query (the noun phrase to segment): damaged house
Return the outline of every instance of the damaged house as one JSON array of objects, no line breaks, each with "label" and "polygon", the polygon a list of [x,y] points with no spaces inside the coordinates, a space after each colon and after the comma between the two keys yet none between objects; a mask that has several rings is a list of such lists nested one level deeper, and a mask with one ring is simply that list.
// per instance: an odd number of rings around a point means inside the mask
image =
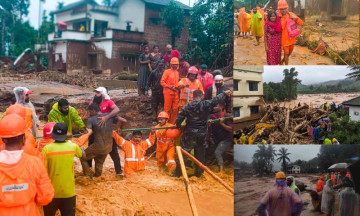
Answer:
[{"label": "damaged house", "polygon": [[[82,0],[68,5],[53,12],[55,18],[56,28],[55,32],[48,35],[49,51],[49,70],[65,71],[68,75],[72,75],[86,71],[90,71],[96,74],[103,74],[108,75],[124,71],[137,71],[139,67],[139,63],[138,59],[143,50],[144,45],[149,45],[151,50],[153,45],[159,45],[162,53],[166,53],[166,45],[171,43],[170,34],[170,30],[165,26],[163,21],[160,16],[161,11],[171,0],[117,0],[112,7],[109,7],[97,4],[94,0]],[[191,8],[177,1],[178,6],[184,10],[185,18],[185,26],[180,36],[176,41],[176,49],[183,53],[187,51],[187,47],[189,32],[187,26],[190,16],[189,12]]]},{"label": "damaged house", "polygon": [[359,22],[359,0],[306,0],[306,10],[305,14],[306,20],[311,21],[324,20],[328,21],[335,20],[343,20],[355,22]]},{"label": "damaged house", "polygon": [[234,126],[234,130],[237,131],[249,126],[259,120],[262,115],[264,111],[263,87],[262,75],[264,71],[263,66],[234,66],[234,79],[233,104]]}]

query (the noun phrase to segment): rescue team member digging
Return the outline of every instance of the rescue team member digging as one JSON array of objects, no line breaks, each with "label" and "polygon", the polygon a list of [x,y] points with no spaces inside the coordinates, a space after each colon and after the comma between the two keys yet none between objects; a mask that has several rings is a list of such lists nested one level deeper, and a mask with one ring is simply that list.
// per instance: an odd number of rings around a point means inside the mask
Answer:
[{"label": "rescue team member digging", "polygon": [[113,141],[112,133],[112,129],[114,118],[108,119],[103,128],[99,124],[100,118],[107,114],[101,113],[99,105],[96,103],[92,103],[88,108],[88,110],[90,117],[87,122],[87,128],[89,131],[89,133],[94,135],[94,140],[93,144],[88,147],[85,151],[85,158],[81,159],[81,163],[83,170],[85,176],[92,178],[92,173],[91,173],[88,161],[94,159],[95,161],[95,172],[94,177],[98,177],[102,175],[103,164],[108,154],[112,151]]},{"label": "rescue team member digging", "polygon": [[119,135],[114,131],[113,132],[113,137],[115,137],[116,143],[124,150],[125,156],[125,162],[124,169],[125,175],[128,175],[134,172],[145,170],[145,154],[147,149],[151,147],[154,143],[155,139],[155,132],[152,128],[149,138],[150,139],[142,140],[142,135],[141,131],[134,131],[133,133],[132,140],[130,141],[125,140],[124,138]]},{"label": "rescue team member digging", "polygon": [[[176,166],[175,159],[175,142],[174,138],[171,138],[167,136],[167,130],[157,130],[155,131],[156,141],[157,145],[156,152],[157,167],[164,167],[166,164],[170,175],[172,175],[175,170]],[[158,125],[155,126],[156,128],[161,127],[171,127],[175,125],[168,123],[169,115],[165,112],[161,112],[158,116]]]},{"label": "rescue team member digging", "polygon": [[4,117],[0,122],[0,137],[5,144],[5,150],[0,151],[0,216],[24,215],[41,216],[37,204],[46,205],[54,198],[54,190],[43,163],[41,160],[24,152],[22,148],[25,142],[25,133],[28,129],[25,122],[24,118],[16,114],[11,114]]},{"label": "rescue team member digging", "polygon": [[[232,92],[229,90],[222,93],[217,96],[211,100],[202,100],[203,94],[202,90],[197,90],[193,92],[194,101],[186,105],[181,111],[178,116],[176,120],[176,125],[179,129],[181,127],[181,123],[186,119],[186,125],[183,131],[183,135],[181,137],[181,147],[186,151],[190,153],[193,148],[194,150],[196,159],[198,159],[201,163],[205,163],[205,155],[207,130],[207,125],[208,117],[211,112],[216,104],[224,100],[226,95],[231,95]],[[181,172],[179,163],[177,160],[177,166],[173,177],[181,177]],[[204,171],[196,165],[195,174],[196,177],[200,177]],[[185,156],[184,161],[188,161]]]},{"label": "rescue team member digging", "polygon": [[160,82],[163,87],[164,103],[164,111],[168,113],[170,117],[169,119],[169,123],[174,124],[178,113],[179,93],[176,87],[179,81],[179,74],[178,70],[179,66],[179,60],[176,58],[172,58],[170,64],[171,64],[171,68],[165,71]]},{"label": "rescue team member digging", "polygon": [[[93,100],[90,104],[90,105],[94,103],[98,104],[100,107],[101,113],[103,113],[106,115],[99,116],[100,122],[99,120],[98,124],[103,127],[108,127],[108,125],[104,124],[111,118],[116,117],[120,110],[116,104],[111,100],[109,94],[108,96],[107,90],[103,87],[98,87],[95,91],[95,95]],[[112,160],[113,160],[115,171],[117,176],[123,176],[123,172],[121,168],[121,162],[120,157],[118,152],[118,148],[114,139],[112,141],[112,149],[109,154],[110,154]],[[93,144],[94,142],[94,134],[91,134],[89,138],[89,146]],[[92,167],[92,159],[88,161],[89,167]],[[124,123],[127,123],[125,122],[127,121],[122,118],[119,119]]]},{"label": "rescue team member digging", "polygon": [[189,68],[188,73],[186,78],[182,78],[178,84],[178,89],[180,89],[180,93],[179,110],[180,110],[188,103],[193,101],[193,92],[196,90],[200,90],[204,93],[203,87],[201,83],[197,78],[198,72],[197,68],[193,66],[194,67]]},{"label": "rescue team member digging", "polygon": [[62,98],[58,102],[54,104],[48,116],[48,122],[65,123],[67,127],[68,131],[67,136],[70,137],[72,136],[72,127],[74,123],[79,129],[80,129],[82,133],[86,133],[85,126],[85,125],[83,121],[74,107],[70,106],[68,101],[67,100]]},{"label": "rescue team member digging", "polygon": [[59,208],[61,215],[71,216],[75,216],[76,202],[75,184],[74,173],[74,156],[79,157],[77,158],[85,157],[85,154],[81,148],[77,145],[71,142],[66,141],[68,129],[65,123],[56,123],[53,129],[52,138],[56,142],[46,145],[42,151],[46,157],[46,165],[49,175],[52,184],[55,190],[54,198],[48,205],[44,206],[44,216],[55,216],[56,212]]}]

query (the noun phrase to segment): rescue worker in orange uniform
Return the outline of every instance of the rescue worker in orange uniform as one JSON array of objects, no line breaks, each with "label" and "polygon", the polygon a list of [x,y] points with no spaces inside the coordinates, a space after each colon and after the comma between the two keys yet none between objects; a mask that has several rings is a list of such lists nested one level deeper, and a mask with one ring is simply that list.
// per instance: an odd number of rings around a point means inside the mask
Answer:
[{"label": "rescue worker in orange uniform", "polygon": [[145,154],[147,149],[151,147],[154,143],[155,139],[155,133],[153,129],[152,128],[149,138],[150,139],[142,140],[142,135],[141,131],[134,131],[133,134],[132,139],[133,140],[129,141],[126,140],[114,131],[113,132],[113,137],[118,145],[124,150],[125,156],[125,160],[124,171],[125,175],[128,175],[134,172],[145,170]]},{"label": "rescue worker in orange uniform", "polygon": [[[169,172],[170,175],[172,175],[176,168],[175,155],[175,142],[174,138],[169,138],[166,134],[167,130],[163,129],[165,130],[156,130],[155,132],[157,147],[156,151],[157,167],[163,167],[167,165]],[[161,127],[169,127],[174,126],[174,125],[167,122],[169,118],[169,115],[165,112],[160,112],[157,118],[158,120],[158,125],[155,126],[156,128]]]},{"label": "rescue worker in orange uniform", "polygon": [[335,176],[333,172],[331,174],[331,179],[333,183],[333,186],[335,186]]},{"label": "rescue worker in orange uniform", "polygon": [[349,171],[347,171],[346,176],[347,177],[350,179],[351,179],[351,175],[350,175]]},{"label": "rescue worker in orange uniform", "polygon": [[282,60],[282,64],[285,63],[285,65],[289,65],[289,57],[292,53],[295,45],[296,39],[296,37],[290,39],[289,34],[287,27],[287,22],[289,19],[293,19],[298,26],[302,26],[303,25],[303,21],[297,16],[293,13],[288,11],[289,7],[286,1],[287,0],[279,0],[278,5],[278,9],[281,13],[279,15],[282,29],[281,46],[283,47],[284,53],[284,57]]},{"label": "rescue worker in orange uniform", "polygon": [[25,142],[25,133],[28,129],[25,122],[24,118],[16,114],[11,114],[5,116],[0,123],[0,137],[5,144],[5,150],[0,152],[0,215],[3,216],[22,215],[41,216],[37,204],[46,205],[51,202],[54,196],[54,190],[45,167],[41,160],[39,158],[26,154],[22,148]]},{"label": "rescue worker in orange uniform", "polygon": [[179,93],[179,92],[176,87],[179,81],[179,71],[178,73],[179,66],[179,62],[178,58],[173,57],[170,62],[171,66],[171,68],[165,71],[161,79],[160,83],[163,87],[164,103],[164,111],[168,113],[170,117],[169,122],[169,123],[174,124],[178,113]]},{"label": "rescue worker in orange uniform", "polygon": [[316,186],[316,190],[317,192],[321,192],[323,190],[324,186],[323,175],[321,175],[319,180],[317,182]]},{"label": "rescue worker in orange uniform", "polygon": [[[26,128],[27,128],[25,132],[25,145],[21,148],[23,149],[25,153],[35,156],[41,159],[44,163],[45,165],[45,157],[43,153],[39,152],[36,148],[36,142],[31,129],[26,122],[26,108],[22,106],[19,104],[14,104],[16,105],[11,105],[7,110],[5,116],[11,115],[12,114],[16,114],[23,118],[25,120]],[[0,151],[5,149],[5,145],[4,143],[0,138]]]},{"label": "rescue worker in orange uniform", "polygon": [[178,89],[180,89],[179,111],[188,103],[193,101],[193,92],[196,90],[200,90],[204,93],[203,87],[201,83],[197,78],[198,70],[195,66],[191,67],[190,67],[188,71],[187,78],[183,78],[179,81],[178,85]]}]

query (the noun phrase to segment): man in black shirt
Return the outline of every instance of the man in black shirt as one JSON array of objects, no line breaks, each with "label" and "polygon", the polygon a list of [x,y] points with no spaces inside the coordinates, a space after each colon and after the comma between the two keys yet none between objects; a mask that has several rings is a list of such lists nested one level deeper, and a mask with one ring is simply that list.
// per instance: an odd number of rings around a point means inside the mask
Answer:
[{"label": "man in black shirt", "polygon": [[158,113],[158,107],[159,105],[163,106],[164,103],[163,88],[160,83],[162,76],[164,72],[164,63],[161,59],[157,64],[157,68],[150,73],[148,81],[146,88],[146,93],[150,87],[152,92],[151,99],[151,103],[153,115],[154,115],[153,120],[157,121],[156,120]]},{"label": "man in black shirt", "polygon": [[[216,146],[215,154],[221,173],[223,170],[223,156],[222,158],[223,153],[232,148],[233,146],[233,135],[232,130],[233,132],[232,123],[232,119],[225,119],[225,117],[231,117],[231,115],[224,112],[224,104],[222,103],[218,103],[214,108],[215,113],[210,115],[209,120],[212,137],[214,141]],[[214,119],[219,119],[219,121],[215,122],[212,120],[216,120]]]}]

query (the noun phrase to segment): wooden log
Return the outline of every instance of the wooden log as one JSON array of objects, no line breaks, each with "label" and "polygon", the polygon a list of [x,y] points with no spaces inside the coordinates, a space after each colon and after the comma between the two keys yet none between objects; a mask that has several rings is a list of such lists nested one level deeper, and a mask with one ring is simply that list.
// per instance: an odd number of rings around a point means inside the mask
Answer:
[{"label": "wooden log", "polygon": [[287,110],[286,117],[284,129],[283,131],[288,131],[289,123],[290,114],[290,110],[288,108]]},{"label": "wooden log", "polygon": [[177,145],[176,150],[180,164],[182,173],[183,176],[186,189],[190,204],[193,216],[198,216],[198,212],[197,209],[193,195],[189,182],[189,180],[187,174],[183,157],[182,153],[181,149],[182,150],[180,146],[178,146]]},{"label": "wooden log", "polygon": [[290,113],[298,112],[299,111],[303,109],[309,108],[310,107],[306,104],[304,105],[291,110]]},{"label": "wooden log", "polygon": [[305,126],[309,123],[309,122],[305,120],[306,121],[304,121],[299,124],[295,126],[294,131],[294,132],[298,132]]},{"label": "wooden log", "polygon": [[221,184],[228,190],[233,194],[234,194],[234,192],[233,188],[232,188],[220,178],[213,173],[209,168],[204,165],[193,156],[189,153],[182,149],[182,148],[178,146],[175,148],[180,148],[183,153],[192,160],[201,168],[209,174],[218,182]]}]

